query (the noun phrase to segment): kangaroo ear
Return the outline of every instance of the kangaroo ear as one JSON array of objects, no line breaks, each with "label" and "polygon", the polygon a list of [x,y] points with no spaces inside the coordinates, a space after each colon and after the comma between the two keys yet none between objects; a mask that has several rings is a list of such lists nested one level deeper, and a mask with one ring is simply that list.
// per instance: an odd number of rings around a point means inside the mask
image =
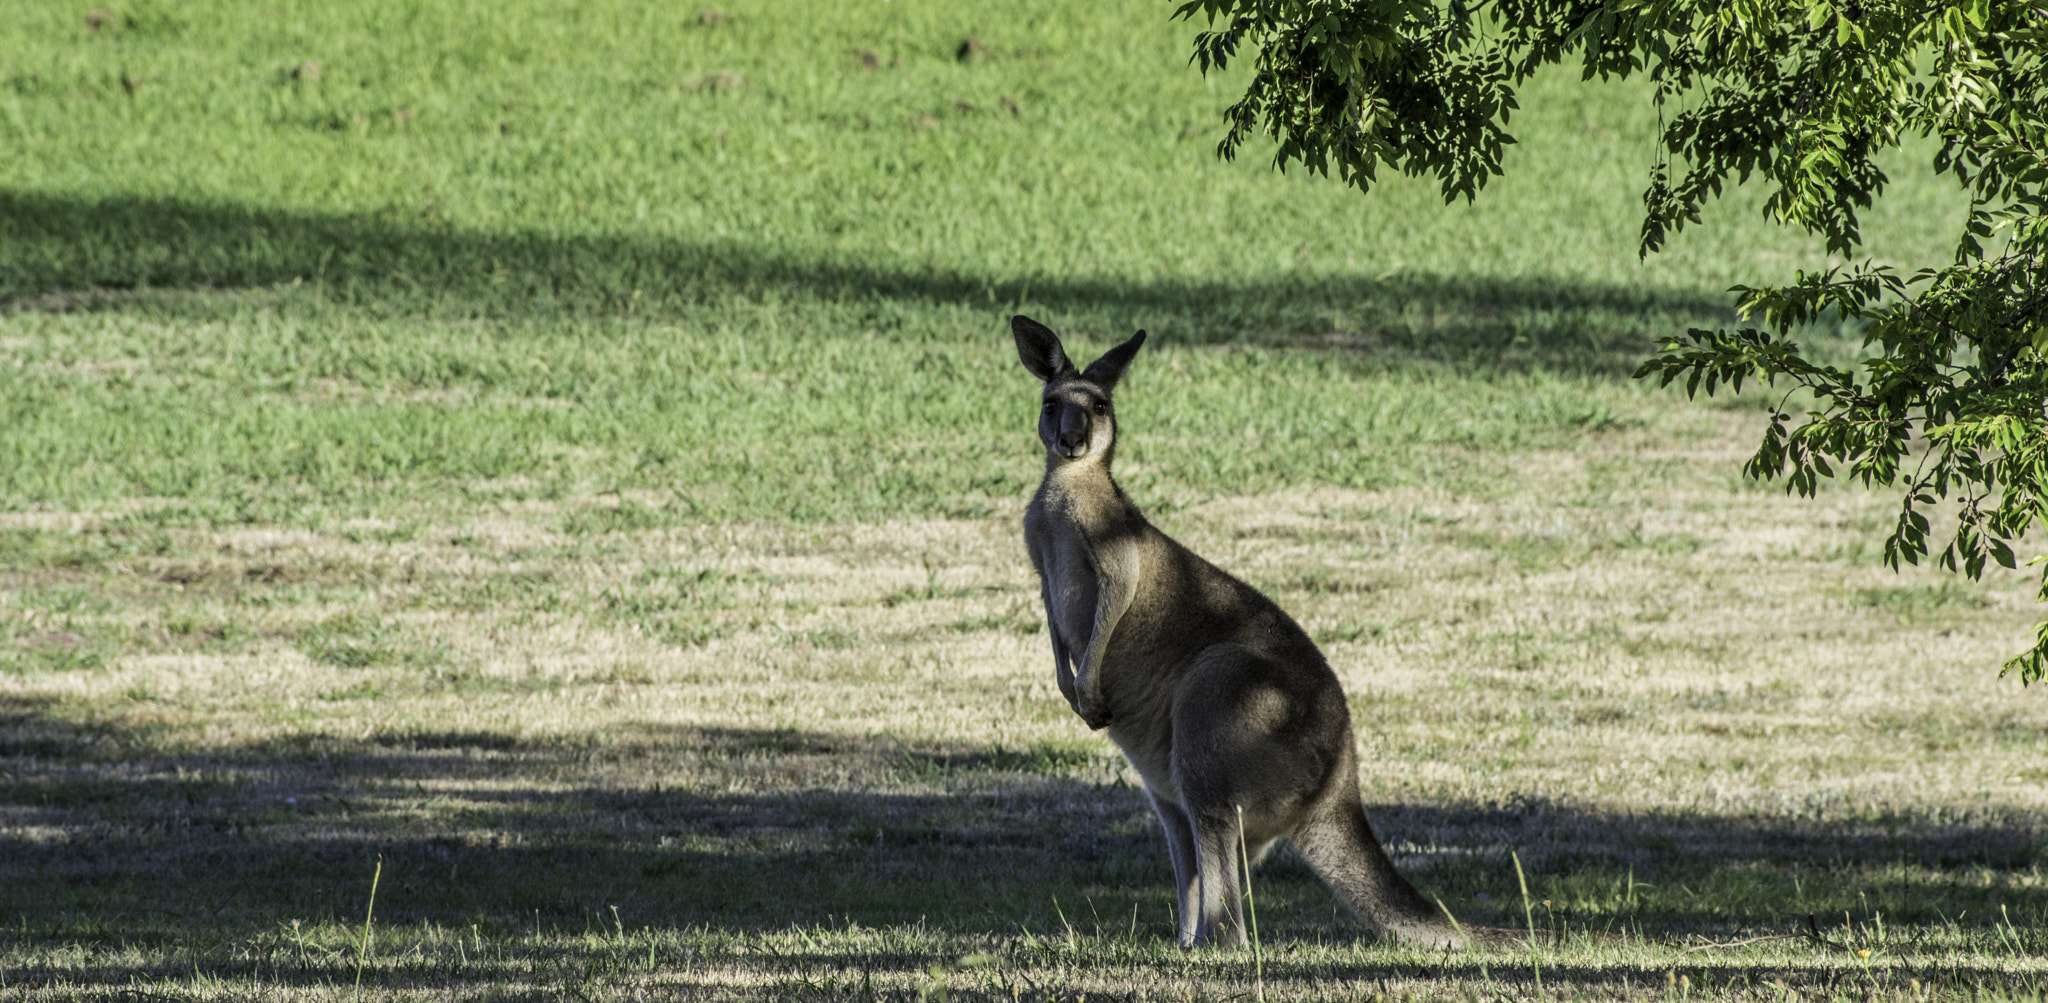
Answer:
[{"label": "kangaroo ear", "polygon": [[1113,348],[1089,365],[1082,375],[1084,379],[1099,384],[1105,391],[1112,390],[1121,378],[1147,337],[1146,331],[1140,330],[1125,342]]},{"label": "kangaroo ear", "polygon": [[1020,359],[1025,368],[1048,384],[1058,379],[1075,375],[1075,369],[1068,357],[1059,338],[1052,330],[1025,316],[1017,315],[1011,321],[1012,331]]}]

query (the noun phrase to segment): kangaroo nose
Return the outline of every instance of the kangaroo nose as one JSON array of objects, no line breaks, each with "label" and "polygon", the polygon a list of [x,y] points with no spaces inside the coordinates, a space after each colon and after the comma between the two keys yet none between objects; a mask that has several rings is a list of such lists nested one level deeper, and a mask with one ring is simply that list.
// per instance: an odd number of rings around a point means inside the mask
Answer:
[{"label": "kangaroo nose", "polygon": [[1088,440],[1090,431],[1087,416],[1082,413],[1076,413],[1077,409],[1067,409],[1062,418],[1058,439],[1060,444],[1064,449],[1073,450],[1085,444]]},{"label": "kangaroo nose", "polygon": [[1066,408],[1061,416],[1058,441],[1061,452],[1071,458],[1076,456],[1087,447],[1092,431],[1089,416],[1078,408]]}]

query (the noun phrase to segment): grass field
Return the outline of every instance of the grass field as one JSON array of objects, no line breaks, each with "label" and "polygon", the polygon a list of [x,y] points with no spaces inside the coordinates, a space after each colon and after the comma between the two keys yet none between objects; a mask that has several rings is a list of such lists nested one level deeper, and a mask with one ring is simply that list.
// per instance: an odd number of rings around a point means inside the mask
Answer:
[{"label": "grass field", "polygon": [[[1880,566],[1889,499],[1833,485],[1809,502],[1739,479],[1761,404],[1689,401],[1626,379],[1656,335],[1728,320],[1726,287],[1826,263],[1815,244],[1764,225],[1745,192],[1647,264],[1635,259],[1636,200],[1657,122],[1638,88],[1534,83],[1508,173],[1468,208],[1404,178],[1371,195],[1210,155],[1236,78],[1201,79],[1168,5],[755,2],[686,10],[618,3],[39,3],[0,19],[0,800],[0,999],[1238,999],[1988,999],[2048,993],[2048,707],[1995,671],[2037,615],[2025,575],[1972,583]],[[1284,855],[1257,873],[1263,983],[1247,953],[1172,947],[1169,865],[1131,773],[1059,700],[1017,518],[1039,472],[1034,395],[1002,322],[1023,310],[1096,350],[1143,326],[1155,334],[1122,395],[1122,481],[1161,527],[1279,598],[1323,644],[1348,685],[1375,823],[1409,874],[1468,921],[1545,927],[1542,948],[1445,957],[1370,944],[1306,868]],[[1872,252],[1899,265],[1938,260],[1962,204],[1907,157],[1872,220]],[[1814,331],[1822,355],[1854,357],[1843,331]]]}]

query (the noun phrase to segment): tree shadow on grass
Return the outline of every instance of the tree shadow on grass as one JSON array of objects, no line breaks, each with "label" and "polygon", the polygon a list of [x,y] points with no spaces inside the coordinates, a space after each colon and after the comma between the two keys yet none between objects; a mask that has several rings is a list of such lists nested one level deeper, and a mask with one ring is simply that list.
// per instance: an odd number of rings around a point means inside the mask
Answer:
[{"label": "tree shadow on grass", "polygon": [[[638,728],[586,741],[535,741],[494,734],[379,734],[357,742],[317,738],[204,754],[166,754],[147,733],[59,722],[18,701],[0,720],[0,799],[8,834],[0,839],[0,880],[30,930],[105,929],[127,939],[176,938],[194,921],[242,935],[294,920],[347,922],[362,909],[374,861],[384,860],[378,915],[386,923],[479,923],[488,931],[582,924],[616,907],[628,923],[761,930],[839,919],[1003,929],[1050,902],[1010,909],[1018,887],[1076,888],[1087,882],[1139,885],[1166,865],[1137,850],[1150,845],[1137,792],[1028,771],[1044,759],[1026,751],[906,750],[887,739],[740,730]],[[959,779],[975,793],[876,793],[874,785],[944,787]],[[841,790],[824,780],[850,771],[857,779]]]},{"label": "tree shadow on grass", "polygon": [[481,232],[421,224],[394,216],[321,214],[137,197],[85,200],[0,191],[0,308],[71,309],[113,303],[106,290],[246,290],[297,284],[325,299],[376,311],[510,319],[553,316],[707,317],[736,305],[767,303],[809,314],[813,330],[888,331],[914,323],[913,314],[936,307],[999,314],[1019,309],[1045,312],[1065,325],[1112,333],[1138,327],[1187,343],[1313,344],[1393,357],[1488,367],[1540,367],[1608,375],[1630,371],[1658,337],[1696,325],[1728,322],[1731,300],[1724,292],[1493,276],[1402,272],[1380,276],[1309,276],[1228,281],[987,275],[940,265],[893,264],[851,251],[837,256],[788,253],[765,241]]},{"label": "tree shadow on grass", "polygon": [[[817,927],[915,927],[940,937],[1010,936],[1029,931],[1164,942],[1171,932],[1170,873],[1143,799],[1100,758],[1065,750],[907,746],[885,736],[631,725],[595,737],[536,739],[492,733],[381,733],[358,740],[309,737],[204,753],[174,751],[148,730],[67,721],[46,702],[12,698],[0,708],[0,888],[6,888],[4,936],[18,944],[124,944],[184,960],[290,928],[359,923],[380,860],[377,918],[388,929],[447,927],[504,939],[529,931],[693,929],[762,933]],[[1796,930],[1803,916],[1904,925],[2038,919],[2048,911],[2048,888],[2025,878],[2042,859],[2042,817],[1984,811],[1968,817],[1841,816],[1814,820],[1675,812],[1639,817],[1529,800],[1510,805],[1402,804],[1375,807],[1375,822],[1405,868],[1470,922],[1521,925],[1508,849],[1516,848],[1533,876],[1537,923],[1552,929],[1634,931],[1660,937]],[[1305,866],[1285,855],[1260,870],[1261,921],[1270,944],[1348,941],[1358,930]],[[1428,977],[1424,964],[1357,961],[1345,977]],[[1579,966],[1550,976],[1592,982],[1643,977],[1634,969]],[[830,946],[760,963],[796,971],[832,960]],[[300,973],[317,983],[347,966],[330,958]],[[930,961],[912,951],[885,963],[912,970]],[[1319,959],[1300,974],[1328,978],[1331,963]],[[1268,975],[1288,978],[1284,952]]]}]

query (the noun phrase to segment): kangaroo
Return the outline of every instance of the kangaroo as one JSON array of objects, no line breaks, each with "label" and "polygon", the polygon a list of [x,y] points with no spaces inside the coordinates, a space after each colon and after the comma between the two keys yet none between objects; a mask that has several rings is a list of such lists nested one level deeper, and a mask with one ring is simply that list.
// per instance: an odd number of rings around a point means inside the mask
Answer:
[{"label": "kangaroo", "polygon": [[1341,683],[1306,632],[1271,599],[1211,564],[1151,525],[1111,476],[1117,430],[1114,389],[1146,339],[1144,330],[1077,372],[1055,332],[1024,316],[1015,316],[1011,329],[1021,361],[1043,384],[1038,434],[1046,450],[1046,472],[1024,518],[1025,540],[1041,583],[1059,688],[1090,729],[1105,730],[1140,775],[1165,835],[1177,885],[1179,941],[1184,948],[1225,939],[1244,945],[1239,867],[1256,864],[1277,841],[1287,839],[1364,924],[1383,938],[1432,947],[1463,947],[1489,932],[1459,927],[1394,870],[1363,810],[1352,727]]}]

